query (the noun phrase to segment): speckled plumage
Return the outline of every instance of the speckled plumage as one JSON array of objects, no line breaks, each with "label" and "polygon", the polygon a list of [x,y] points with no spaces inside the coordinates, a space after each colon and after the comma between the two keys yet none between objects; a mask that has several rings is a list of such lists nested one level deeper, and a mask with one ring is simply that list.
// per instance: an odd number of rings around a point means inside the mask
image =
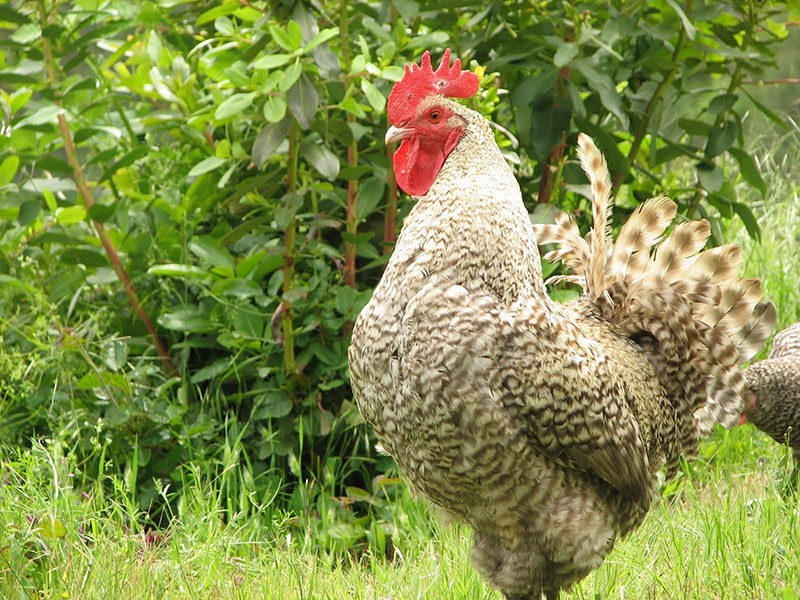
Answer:
[{"label": "speckled plumage", "polygon": [[796,468],[800,467],[800,323],[796,323],[779,332],[774,338],[771,351],[767,359],[752,364],[744,371],[748,389],[745,393],[745,418],[780,443],[788,443],[793,452]]},{"label": "speckled plumage", "polygon": [[474,532],[473,562],[507,598],[552,598],[599,566],[618,538],[639,526],[651,504],[659,470],[674,471],[681,454],[694,452],[700,435],[716,422],[733,425],[741,410],[742,375],[735,366],[770,334],[775,312],[751,288],[721,314],[714,313],[727,291],[743,283],[734,276],[740,259],[736,251],[698,253],[709,234],[708,224],[684,224],[677,243],[661,242],[659,254],[649,254],[676,212],[673,203],[661,198],[640,209],[615,246],[607,235],[607,171],[602,157],[588,138],[581,137],[584,166],[594,182],[595,232],[585,240],[565,215],[558,216],[558,225],[537,227],[542,240],[561,245],[559,252],[588,293],[564,305],[549,300],[542,277],[537,241],[516,180],[482,115],[435,94],[419,104],[417,115],[440,106],[464,132],[425,195],[416,198],[379,285],[355,323],[349,357],[353,391],[360,410],[416,490],[449,515],[470,524]]}]

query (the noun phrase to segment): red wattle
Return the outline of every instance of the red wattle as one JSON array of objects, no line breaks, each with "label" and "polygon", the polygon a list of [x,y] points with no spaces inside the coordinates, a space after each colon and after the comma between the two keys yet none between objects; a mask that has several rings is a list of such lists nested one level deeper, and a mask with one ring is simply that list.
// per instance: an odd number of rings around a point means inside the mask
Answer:
[{"label": "red wattle", "polygon": [[433,147],[424,147],[416,136],[403,140],[394,155],[393,160],[396,180],[401,189],[412,196],[424,196],[433,184],[445,160],[445,156],[441,149]]},{"label": "red wattle", "polygon": [[396,180],[401,189],[413,196],[424,196],[433,184],[446,158],[455,147],[463,135],[463,131],[455,128],[447,137],[442,148],[434,144],[421,145],[419,137],[415,135],[402,141],[394,155],[393,162]]}]

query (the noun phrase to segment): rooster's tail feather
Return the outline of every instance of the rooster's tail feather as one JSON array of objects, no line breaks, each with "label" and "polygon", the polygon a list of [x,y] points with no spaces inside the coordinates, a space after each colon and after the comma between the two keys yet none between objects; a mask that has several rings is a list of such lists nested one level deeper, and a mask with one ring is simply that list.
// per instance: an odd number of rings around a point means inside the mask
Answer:
[{"label": "rooster's tail feather", "polygon": [[578,283],[595,302],[601,314],[639,341],[643,335],[654,341],[642,344],[673,404],[682,440],[682,451],[691,452],[695,448],[698,436],[706,434],[716,422],[728,427],[735,425],[742,408],[744,380],[737,366],[757,352],[773,329],[776,315],[772,304],[761,301],[762,292],[759,280],[737,278],[742,252],[734,244],[703,250],[711,232],[708,222],[703,220],[680,223],[665,238],[665,232],[676,216],[677,204],[665,197],[654,198],[640,205],[621,228],[616,240],[612,240],[608,230],[610,181],[605,160],[590,138],[582,133],[579,137],[579,158],[591,181],[594,225],[586,240],[581,237],[573,220],[562,212],[556,217],[556,225],[536,225],[537,242],[558,245],[545,258],[562,260],[574,273],[567,280]]}]

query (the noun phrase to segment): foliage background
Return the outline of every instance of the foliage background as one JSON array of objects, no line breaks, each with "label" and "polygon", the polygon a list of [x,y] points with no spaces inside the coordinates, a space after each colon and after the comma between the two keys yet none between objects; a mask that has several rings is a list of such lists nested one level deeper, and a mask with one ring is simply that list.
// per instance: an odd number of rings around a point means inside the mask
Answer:
[{"label": "foliage background", "polygon": [[386,96],[407,63],[429,48],[436,62],[446,46],[482,76],[481,93],[467,102],[498,124],[498,141],[516,167],[533,218],[547,219],[550,204],[581,213],[587,207],[581,177],[569,154],[578,130],[592,134],[608,157],[617,193],[618,221],[638,202],[660,192],[674,197],[686,215],[708,217],[720,241],[728,218],[740,219],[754,238],[760,234],[752,208],[767,192],[750,138],[798,119],[797,103],[783,111],[753,84],[769,78],[778,49],[792,57],[791,26],[800,19],[798,2],[489,2],[243,2],[13,0],[0,6],[0,330],[0,440],[23,448],[38,439],[52,439],[77,457],[75,481],[120,481],[146,523],[164,524],[180,507],[188,480],[214,480],[222,513],[268,518],[285,510],[300,531],[314,531],[324,548],[338,550],[367,544],[389,553],[396,519],[390,500],[400,493],[390,459],[375,452],[373,435],[360,421],[348,387],[346,356],[350,327],[380,276],[409,200],[394,185],[384,140]]}]

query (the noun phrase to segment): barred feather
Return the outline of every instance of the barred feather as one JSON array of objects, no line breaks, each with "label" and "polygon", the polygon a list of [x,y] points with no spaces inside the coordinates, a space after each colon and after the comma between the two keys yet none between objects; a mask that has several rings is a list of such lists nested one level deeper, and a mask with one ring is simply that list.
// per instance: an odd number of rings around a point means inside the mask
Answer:
[{"label": "barred feather", "polygon": [[[766,340],[774,329],[777,318],[776,311],[774,305],[768,302],[760,302],[754,307],[750,319],[743,328],[738,331],[736,335],[736,346],[740,356],[740,362],[743,362],[753,357],[761,348]],[[773,344],[773,352],[775,352],[775,347]]]},{"label": "barred feather", "polygon": [[[557,230],[548,230],[539,238],[563,244],[560,249],[549,253],[550,257],[566,256],[573,274],[561,278],[580,284],[604,317],[612,320],[639,343],[656,369],[659,380],[671,399],[681,451],[692,453],[699,439],[717,423],[729,427],[735,425],[743,406],[744,380],[737,366],[757,352],[775,325],[775,311],[771,304],[760,301],[762,293],[758,280],[737,278],[742,252],[735,244],[703,250],[711,232],[709,223],[704,220],[685,222],[675,226],[669,236],[663,237],[678,212],[675,203],[664,197],[651,199],[636,209],[613,241],[608,230],[610,211],[607,167],[598,150],[585,135],[579,138],[579,158],[592,183],[594,223],[587,246],[582,242],[574,222],[562,213]],[[676,456],[670,456],[667,463],[674,467]]]},{"label": "barred feather", "polygon": [[769,355],[769,359],[788,357],[800,357],[800,323],[794,323],[777,334],[773,340],[772,344],[772,348]]},{"label": "barred feather", "polygon": [[609,203],[611,191],[611,181],[605,159],[589,136],[581,133],[578,138],[578,155],[582,168],[590,180],[592,196],[593,224],[590,236],[591,242],[591,251],[586,269],[586,277],[589,293],[596,299],[606,291],[604,285],[608,252],[611,236]]},{"label": "barred feather", "polygon": [[725,288],[735,280],[741,261],[741,251],[739,247],[732,244],[709,249],[702,252],[694,262],[689,270],[687,277],[694,280],[712,282]]},{"label": "barred feather", "polygon": [[660,197],[649,200],[638,207],[620,230],[613,252],[609,267],[609,272],[612,277],[619,276],[635,281],[644,276],[646,266],[650,259],[650,251],[660,240],[662,235],[677,213],[677,205],[666,197]]},{"label": "barred feather", "polygon": [[744,326],[748,317],[752,314],[753,308],[762,295],[759,279],[742,279],[735,282],[723,293],[718,305],[713,308],[703,317],[702,321],[710,326],[718,325],[731,330]]},{"label": "barred feather", "polygon": [[534,224],[534,232],[539,245],[556,244],[557,248],[544,255],[545,259],[552,262],[561,261],[578,275],[582,275],[584,267],[589,261],[590,251],[588,243],[581,236],[575,223],[563,211],[556,214],[555,219],[555,224]]},{"label": "barred feather", "polygon": [[702,250],[711,234],[710,224],[705,220],[682,222],[674,227],[669,237],[664,240],[658,247],[655,254],[655,258],[651,265],[654,274],[669,282],[683,280],[686,273],[696,259],[698,253]]}]

